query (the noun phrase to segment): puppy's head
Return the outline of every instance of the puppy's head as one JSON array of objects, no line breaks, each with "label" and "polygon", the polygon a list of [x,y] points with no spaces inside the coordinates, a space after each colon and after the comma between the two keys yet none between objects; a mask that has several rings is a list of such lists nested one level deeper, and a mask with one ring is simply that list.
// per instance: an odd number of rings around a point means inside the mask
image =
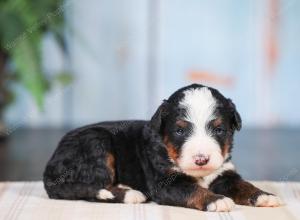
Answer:
[{"label": "puppy's head", "polygon": [[182,172],[195,177],[202,177],[208,175],[218,169],[230,155],[234,132],[241,129],[241,120],[240,116],[231,100],[226,98],[215,89],[196,84],[180,89],[161,105],[151,121],[152,126],[161,136],[167,150],[169,158],[174,164],[175,168],[179,168]]}]

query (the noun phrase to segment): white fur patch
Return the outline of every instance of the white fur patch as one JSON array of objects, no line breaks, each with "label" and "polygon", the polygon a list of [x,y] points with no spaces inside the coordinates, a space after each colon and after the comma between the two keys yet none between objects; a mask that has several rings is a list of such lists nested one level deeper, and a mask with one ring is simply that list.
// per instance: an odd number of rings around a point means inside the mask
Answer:
[{"label": "white fur patch", "polygon": [[204,88],[192,89],[188,90],[184,92],[184,97],[182,101],[181,100],[180,105],[186,108],[187,112],[187,117],[186,119],[192,122],[196,125],[198,130],[207,133],[203,130],[205,130],[205,126],[209,118],[212,117],[211,120],[215,118],[213,118],[213,113],[215,109],[216,105],[216,101],[214,97],[212,96],[211,91],[206,87],[202,87]]},{"label": "white fur patch", "polygon": [[128,189],[128,190],[132,189],[132,188],[126,185],[122,184],[118,184],[118,186],[117,187],[121,189]]},{"label": "white fur patch", "polygon": [[201,187],[206,188],[208,188],[211,183],[220,175],[226,171],[231,170],[235,170],[235,168],[232,162],[226,162],[218,169],[212,173],[208,175],[201,178],[199,178],[198,183]]},{"label": "white fur patch", "polygon": [[175,166],[171,168],[172,170],[178,172],[182,172],[182,170],[177,166]]},{"label": "white fur patch", "polygon": [[257,198],[257,202],[256,200],[255,206],[262,207],[275,207],[283,205],[283,203],[279,197],[272,195],[261,195]]},{"label": "white fur patch", "polygon": [[114,197],[114,195],[109,191],[105,189],[101,189],[98,193],[98,195],[96,197],[99,199],[105,200],[109,199],[113,199]]},{"label": "white fur patch", "polygon": [[[220,147],[216,140],[211,136],[207,130],[207,126],[208,122],[215,119],[214,112],[216,108],[217,103],[211,92],[207,87],[200,88],[188,90],[183,94],[185,95],[183,99],[179,104],[186,109],[187,113],[185,120],[191,122],[193,125],[193,132],[189,138],[186,141],[182,147],[182,152],[178,162],[179,167],[186,173],[193,176],[197,177],[206,176],[211,172],[219,168],[222,164],[224,160],[223,156],[222,156]],[[208,169],[197,169],[197,165],[195,165],[193,157],[200,154],[202,154],[209,157],[210,159],[207,165],[204,166]]]},{"label": "white fur patch", "polygon": [[215,202],[210,203],[207,207],[207,211],[218,212],[228,212],[232,210],[235,206],[235,204],[231,198],[225,197],[226,198],[216,200]]},{"label": "white fur patch", "polygon": [[129,190],[125,193],[124,202],[125,203],[129,204],[133,204],[142,203],[146,201],[146,197],[145,196],[142,192],[135,190],[131,190],[133,189]]}]

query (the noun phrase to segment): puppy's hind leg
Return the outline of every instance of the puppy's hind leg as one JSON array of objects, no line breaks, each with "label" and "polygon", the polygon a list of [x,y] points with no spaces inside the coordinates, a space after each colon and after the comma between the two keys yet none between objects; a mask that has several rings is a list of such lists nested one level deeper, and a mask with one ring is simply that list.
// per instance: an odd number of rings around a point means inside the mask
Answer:
[{"label": "puppy's hind leg", "polygon": [[[88,129],[76,134],[70,134],[64,137],[60,143],[56,151],[48,163],[44,175],[44,186],[50,198],[57,199],[99,201],[96,196],[99,194],[99,190],[113,186],[115,179],[115,158],[113,154],[110,133],[102,129]],[[109,194],[105,196],[109,199]]]}]

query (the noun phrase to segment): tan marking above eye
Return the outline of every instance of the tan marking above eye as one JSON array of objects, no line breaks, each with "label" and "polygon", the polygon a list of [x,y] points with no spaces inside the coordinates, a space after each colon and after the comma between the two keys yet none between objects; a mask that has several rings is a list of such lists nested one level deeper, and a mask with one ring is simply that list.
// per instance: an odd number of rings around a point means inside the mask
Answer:
[{"label": "tan marking above eye", "polygon": [[222,118],[218,118],[213,121],[213,126],[215,127],[219,127],[223,122]]},{"label": "tan marking above eye", "polygon": [[188,126],[188,122],[183,120],[178,120],[177,122],[176,120],[176,125],[182,128],[186,128]]}]

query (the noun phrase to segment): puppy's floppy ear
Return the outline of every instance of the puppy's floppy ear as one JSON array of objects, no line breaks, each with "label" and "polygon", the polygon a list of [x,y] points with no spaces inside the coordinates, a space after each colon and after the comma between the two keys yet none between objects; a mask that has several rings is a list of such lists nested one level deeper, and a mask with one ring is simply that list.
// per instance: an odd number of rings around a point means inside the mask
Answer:
[{"label": "puppy's floppy ear", "polygon": [[229,108],[231,109],[232,115],[232,121],[233,125],[232,128],[238,130],[238,131],[241,130],[242,126],[242,121],[239,113],[237,112],[235,104],[233,103],[231,99],[227,99],[228,101]]},{"label": "puppy's floppy ear", "polygon": [[150,124],[151,128],[159,133],[161,132],[163,124],[164,119],[165,119],[168,114],[168,110],[169,102],[168,104],[167,100],[164,100],[162,104],[159,107],[156,112],[151,119]]}]

